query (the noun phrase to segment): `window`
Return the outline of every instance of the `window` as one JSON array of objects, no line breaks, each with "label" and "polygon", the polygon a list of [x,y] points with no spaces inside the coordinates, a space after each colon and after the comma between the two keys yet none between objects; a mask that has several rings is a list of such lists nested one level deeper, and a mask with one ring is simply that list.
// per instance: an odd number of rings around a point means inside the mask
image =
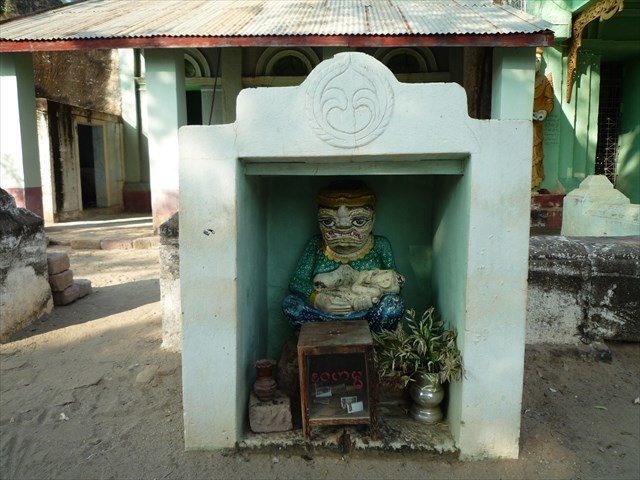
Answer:
[{"label": "window", "polygon": [[307,76],[311,71],[319,62],[319,58],[311,48],[302,47],[304,48],[287,49],[277,48],[267,48],[257,61],[256,72],[257,76]]},{"label": "window", "polygon": [[185,49],[184,57],[185,65],[185,78],[207,77],[211,76],[210,68],[206,58],[198,49],[191,48],[189,49]]},{"label": "window", "polygon": [[619,148],[620,108],[621,104],[623,71],[621,63],[601,63],[601,77],[598,122],[598,138],[596,151],[595,174],[604,175],[615,185]]},{"label": "window", "polygon": [[395,49],[382,48],[378,49],[375,54],[375,58],[382,62],[395,74],[407,74],[418,73],[437,72],[438,68],[436,60],[431,50],[425,47],[419,48],[393,48]]}]

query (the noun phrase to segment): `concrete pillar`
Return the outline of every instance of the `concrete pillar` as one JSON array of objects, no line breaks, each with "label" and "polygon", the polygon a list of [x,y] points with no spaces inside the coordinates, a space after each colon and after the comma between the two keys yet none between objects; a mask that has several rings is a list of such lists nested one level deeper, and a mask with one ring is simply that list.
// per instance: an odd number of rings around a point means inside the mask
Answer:
[{"label": "concrete pillar", "polygon": [[579,54],[577,70],[575,74],[576,89],[572,99],[575,104],[576,112],[573,137],[574,141],[573,151],[574,153],[572,175],[574,182],[567,187],[573,188],[575,184],[582,181],[595,172],[595,162],[598,134],[599,97],[600,91],[600,55],[582,49]]},{"label": "concrete pillar", "polygon": [[144,135],[143,129],[141,97],[137,78],[140,74],[136,58],[137,54],[134,49],[118,49],[121,92],[121,108],[123,123],[123,134],[125,173],[125,183],[123,191],[123,201],[125,210],[132,212],[148,212],[151,207],[150,196],[148,155],[146,143],[141,142]]},{"label": "concrete pillar", "polygon": [[26,208],[43,217],[42,192],[36,120],[35,90],[33,76],[32,57],[30,53],[21,53],[15,54],[5,53],[0,56],[0,124],[0,185],[15,198],[17,206]]},{"label": "concrete pillar", "polygon": [[180,296],[180,277],[179,270],[180,266],[179,251],[179,214],[178,212],[159,227],[160,238],[159,256],[160,266],[160,283],[162,314],[162,323],[163,331],[161,348],[178,352],[182,351],[182,320]]},{"label": "concrete pillar", "polygon": [[[185,449],[192,450],[231,448],[241,439],[242,425],[247,413],[248,386],[252,379],[253,371],[248,369],[247,352],[240,347],[251,344],[243,339],[257,330],[253,324],[246,325],[254,316],[241,317],[239,311],[249,303],[239,290],[238,251],[238,218],[236,202],[240,171],[238,162],[234,155],[234,137],[226,134],[234,125],[223,127],[188,127],[181,131],[180,199],[185,208],[179,213],[179,253],[182,324],[183,394]],[[199,144],[193,139],[202,139],[203,131],[208,141]],[[219,130],[226,133],[223,137],[213,134]],[[244,250],[243,255],[247,258],[252,253]]]},{"label": "concrete pillar", "polygon": [[237,97],[242,88],[242,48],[223,48],[221,51],[221,69],[223,81],[224,102],[223,119],[223,123],[233,123],[236,119],[236,103]]},{"label": "concrete pillar", "polygon": [[557,48],[544,48],[543,53],[543,62],[540,70],[546,75],[550,75],[553,83],[554,97],[554,108],[543,122],[543,135],[544,169],[545,177],[540,187],[545,188],[552,192],[559,192],[558,182],[564,185],[560,178],[562,169],[561,165],[563,156],[559,152],[567,138],[573,138],[573,133],[569,135],[560,133],[562,128],[571,129],[565,120],[568,116],[565,112],[566,107],[564,103],[563,66],[563,56],[562,47]]},{"label": "concrete pillar", "polygon": [[521,48],[494,48],[493,55],[492,92],[492,102],[491,115],[493,119],[522,119],[531,120],[532,118],[535,72],[535,50],[531,47],[523,47]]},{"label": "concrete pillar", "polygon": [[187,124],[184,73],[184,58],[182,50],[175,49],[145,49],[145,63],[147,86],[148,140],[149,146],[150,174],[153,220],[154,231],[158,229],[160,225],[179,209],[178,190],[178,170],[179,164],[178,141],[178,128]]}]

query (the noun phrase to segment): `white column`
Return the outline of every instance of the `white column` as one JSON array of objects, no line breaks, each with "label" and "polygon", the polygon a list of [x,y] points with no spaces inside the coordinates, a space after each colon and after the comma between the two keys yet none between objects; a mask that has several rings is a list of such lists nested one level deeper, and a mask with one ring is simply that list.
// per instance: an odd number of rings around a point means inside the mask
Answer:
[{"label": "white column", "polygon": [[535,49],[531,47],[523,47],[521,48],[494,48],[493,55],[492,94],[492,119],[521,119],[532,120],[535,73]]},{"label": "white column", "polygon": [[240,303],[249,303],[247,297],[240,298],[238,294],[238,214],[237,210],[239,163],[234,149],[235,133],[233,124],[217,127],[190,126],[181,130],[180,197],[184,210],[180,212],[180,282],[183,337],[182,350],[184,427],[185,449],[192,450],[231,448],[241,438],[248,398],[247,390],[253,371],[246,367],[246,352],[239,353],[238,346],[249,330],[243,331],[239,328],[241,321],[239,314]]},{"label": "white column", "polygon": [[147,90],[148,134],[153,224],[155,230],[178,209],[178,169],[179,165],[178,130],[181,126],[186,125],[186,98],[184,76],[184,53],[178,49],[145,49],[145,63]]},{"label": "white column", "polygon": [[124,210],[135,212],[148,212],[150,201],[149,171],[147,145],[143,140],[147,137],[143,129],[143,120],[142,116],[146,111],[146,102],[144,104],[137,77],[142,74],[136,64],[136,51],[132,49],[118,49],[121,92],[121,107],[123,123],[123,142],[124,148],[125,182],[123,193]]},{"label": "white column", "polygon": [[135,78],[135,53],[133,49],[118,49],[119,61],[119,68],[121,91],[121,108],[123,123],[123,134],[125,162],[126,183],[136,183],[140,181],[140,163],[138,129],[139,122],[137,110],[138,106]]},{"label": "white column", "polygon": [[27,208],[40,216],[43,216],[42,197],[36,116],[35,93],[33,74],[32,57],[30,53],[15,54],[5,53],[0,56],[0,136],[0,186],[14,196],[18,206]]}]

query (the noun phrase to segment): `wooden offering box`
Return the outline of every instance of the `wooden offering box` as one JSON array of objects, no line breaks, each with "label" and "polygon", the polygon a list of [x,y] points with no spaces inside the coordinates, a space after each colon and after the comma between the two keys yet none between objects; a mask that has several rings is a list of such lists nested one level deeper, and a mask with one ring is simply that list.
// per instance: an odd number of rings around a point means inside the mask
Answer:
[{"label": "wooden offering box", "polygon": [[372,439],[377,438],[376,408],[376,396],[377,378],[374,367],[372,339],[367,322],[363,320],[344,321],[309,323],[302,326],[298,343],[298,352],[303,430],[305,441],[310,441],[310,428],[318,425],[369,424]]}]

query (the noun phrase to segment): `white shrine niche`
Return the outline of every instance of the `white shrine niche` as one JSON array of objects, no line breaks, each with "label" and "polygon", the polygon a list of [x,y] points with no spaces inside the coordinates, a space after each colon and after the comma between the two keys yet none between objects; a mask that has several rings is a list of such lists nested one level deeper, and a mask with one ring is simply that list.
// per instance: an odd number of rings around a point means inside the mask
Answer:
[{"label": "white shrine niche", "polygon": [[457,331],[467,371],[465,379],[449,388],[448,423],[462,458],[518,457],[523,372],[529,223],[531,121],[470,120],[464,90],[457,84],[403,84],[380,62],[362,53],[343,53],[319,64],[299,87],[244,89],[238,98],[236,123],[226,125],[183,127],[180,132],[180,272],[183,318],[183,387],[186,449],[230,448],[243,437],[254,361],[267,355],[276,357],[290,330],[279,309],[294,263],[315,227],[315,192],[334,177],[354,175],[364,179],[378,194],[380,207],[374,232],[391,238],[399,271],[408,277],[403,292],[408,305],[422,309],[431,303]]}]

